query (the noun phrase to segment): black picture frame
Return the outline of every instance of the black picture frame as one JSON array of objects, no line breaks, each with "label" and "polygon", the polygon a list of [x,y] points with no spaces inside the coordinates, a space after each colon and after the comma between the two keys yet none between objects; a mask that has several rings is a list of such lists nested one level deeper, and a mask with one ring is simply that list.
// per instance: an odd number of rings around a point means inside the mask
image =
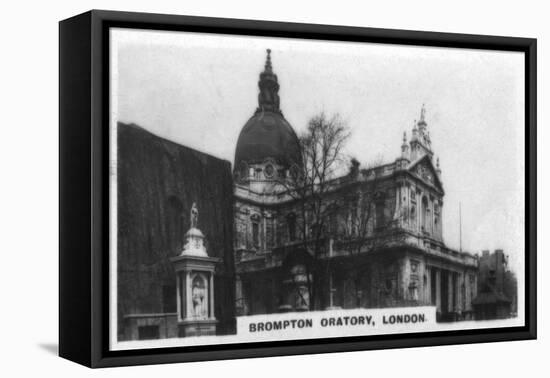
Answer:
[{"label": "black picture frame", "polygon": [[[90,367],[100,367],[241,358],[441,345],[535,339],[537,326],[536,307],[536,81],[537,39],[320,25],[214,18],[92,10],[59,23],[59,127],[60,211],[59,284],[59,356]],[[525,205],[526,237],[525,244],[525,326],[521,327],[322,339],[131,350],[108,351],[108,317],[109,189],[108,185],[109,161],[109,47],[108,30],[112,27],[295,38],[496,50],[525,52],[525,132],[526,138]]]}]

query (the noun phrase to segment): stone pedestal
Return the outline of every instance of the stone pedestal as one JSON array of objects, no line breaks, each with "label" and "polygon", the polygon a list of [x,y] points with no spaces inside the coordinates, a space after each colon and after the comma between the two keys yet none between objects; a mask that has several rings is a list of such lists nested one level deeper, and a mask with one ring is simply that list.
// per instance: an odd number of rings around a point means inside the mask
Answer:
[{"label": "stone pedestal", "polygon": [[282,297],[284,302],[278,308],[279,312],[302,311],[309,311],[309,294],[306,269],[305,265],[295,265],[290,271],[289,277],[283,281],[282,289],[283,293]]},{"label": "stone pedestal", "polygon": [[217,322],[214,312],[214,282],[215,264],[220,260],[215,258],[184,255],[172,258],[177,277],[177,297],[179,337],[189,336],[210,335],[215,335]]},{"label": "stone pedestal", "polygon": [[[204,236],[200,230],[196,228],[198,210],[193,205],[191,227],[185,236],[185,245],[180,255],[171,259],[176,273],[177,281],[177,307],[178,333],[179,337],[210,335],[215,335],[217,322],[214,312],[214,282],[215,266],[221,259],[209,257],[204,246]],[[194,212],[196,213],[193,219]]]},{"label": "stone pedestal", "polygon": [[217,320],[207,319],[203,320],[196,320],[182,321],[178,323],[178,337],[206,336],[209,335],[216,335],[216,330]]}]

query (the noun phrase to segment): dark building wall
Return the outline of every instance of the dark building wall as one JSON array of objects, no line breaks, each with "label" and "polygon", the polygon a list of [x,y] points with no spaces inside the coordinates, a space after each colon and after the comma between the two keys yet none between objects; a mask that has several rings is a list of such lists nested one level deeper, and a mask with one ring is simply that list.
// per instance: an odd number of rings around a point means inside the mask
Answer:
[{"label": "dark building wall", "polygon": [[158,137],[135,125],[118,123],[118,305],[119,335],[123,334],[124,316],[149,313],[155,314],[176,312],[176,278],[170,259],[182,251],[185,233],[190,227],[189,213],[193,202],[197,204],[199,211],[199,227],[205,235],[209,256],[222,258],[215,277],[215,314],[219,322],[218,333],[232,332],[234,328],[234,268],[232,248],[233,242],[233,211],[232,207],[233,189],[230,163]]},{"label": "dark building wall", "polygon": [[479,260],[479,266],[478,295],[474,300],[474,304],[476,311],[476,318],[481,319],[506,318],[514,315],[517,308],[517,281],[514,274],[508,268],[507,259],[502,250],[495,250],[493,254],[485,250]]},{"label": "dark building wall", "polygon": [[505,256],[502,250],[496,250],[492,254],[488,250],[482,251],[482,255],[479,260],[479,283],[484,287],[480,288],[485,292],[487,286],[493,286],[497,291],[502,292],[504,284],[504,275],[506,271],[506,261]]}]

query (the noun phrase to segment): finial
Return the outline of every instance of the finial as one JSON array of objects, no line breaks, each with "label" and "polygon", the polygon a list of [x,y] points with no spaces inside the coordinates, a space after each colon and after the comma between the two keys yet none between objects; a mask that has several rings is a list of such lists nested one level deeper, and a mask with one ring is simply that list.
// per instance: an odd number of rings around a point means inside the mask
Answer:
[{"label": "finial", "polygon": [[196,203],[193,203],[191,208],[190,215],[190,220],[191,228],[197,228],[198,220],[198,209],[196,205]]},{"label": "finial", "polygon": [[260,91],[258,98],[258,106],[256,113],[264,111],[271,111],[281,113],[280,108],[280,101],[278,93],[279,87],[276,74],[274,74],[271,61],[271,49],[266,49],[267,54],[264,71],[260,73],[260,79],[258,83]]},{"label": "finial", "polygon": [[265,66],[265,71],[272,71],[271,56],[271,49],[266,49],[267,54]]},{"label": "finial", "polygon": [[423,103],[422,105],[420,117],[420,121],[418,122],[425,122],[425,114],[426,110],[425,108],[425,104]]},{"label": "finial", "polygon": [[407,131],[403,132],[403,142],[401,148],[402,153],[401,157],[407,159],[409,158],[408,153],[408,148],[406,132]]}]

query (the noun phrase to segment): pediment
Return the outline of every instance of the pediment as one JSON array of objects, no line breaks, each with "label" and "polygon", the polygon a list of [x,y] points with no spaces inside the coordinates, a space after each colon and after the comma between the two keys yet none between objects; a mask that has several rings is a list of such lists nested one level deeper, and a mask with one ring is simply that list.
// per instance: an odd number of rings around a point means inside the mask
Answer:
[{"label": "pediment", "polygon": [[432,161],[428,155],[424,155],[423,157],[419,159],[415,162],[411,163],[408,170],[413,174],[425,182],[435,187],[441,191],[443,191],[443,187],[440,179],[434,166]]}]

